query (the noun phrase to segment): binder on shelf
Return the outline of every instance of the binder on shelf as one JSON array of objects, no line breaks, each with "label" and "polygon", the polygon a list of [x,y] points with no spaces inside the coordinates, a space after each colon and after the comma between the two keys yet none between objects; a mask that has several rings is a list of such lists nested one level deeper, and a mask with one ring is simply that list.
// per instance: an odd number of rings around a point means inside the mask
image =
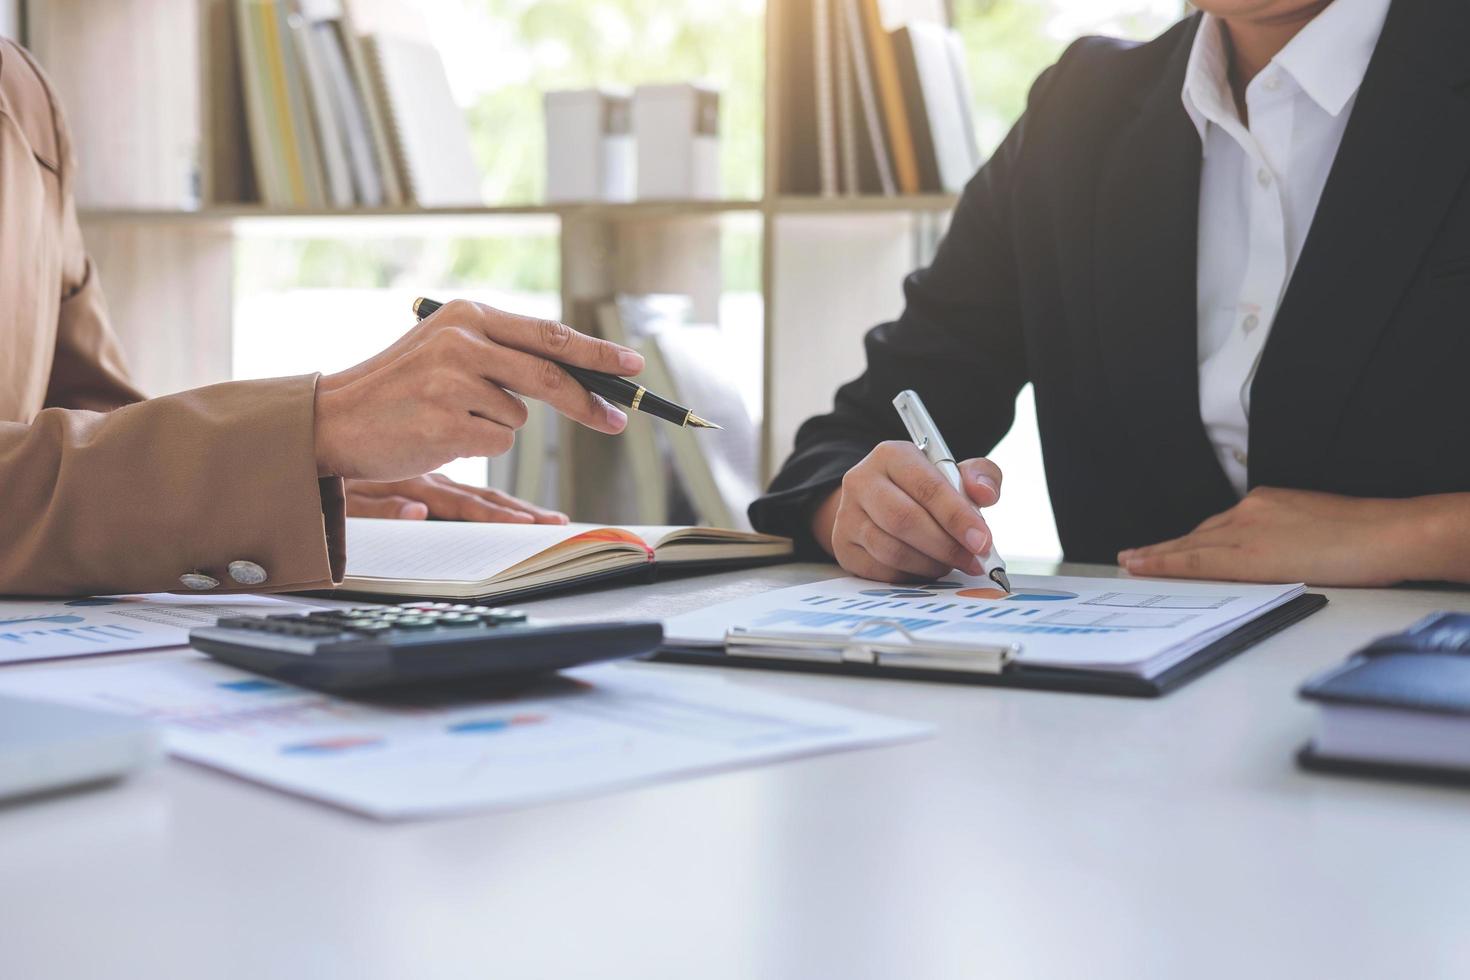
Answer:
[{"label": "binder on shelf", "polygon": [[427,208],[482,205],[481,175],[473,159],[468,128],[462,111],[454,101],[442,61],[434,47],[423,40],[383,32],[365,37],[365,52],[405,197],[410,202]]},{"label": "binder on shelf", "polygon": [[345,132],[334,103],[323,57],[313,34],[313,25],[300,14],[288,17],[294,53],[301,67],[315,138],[314,145],[319,149],[326,199],[331,206],[338,209],[351,207],[355,201],[352,178],[347,159]]},{"label": "binder on shelf", "polygon": [[852,139],[859,152],[859,193],[877,192],[885,196],[896,196],[898,189],[868,52],[859,5],[863,0],[839,0],[844,12],[843,25],[848,50],[851,57],[854,90],[861,113],[857,116],[858,132]]},{"label": "binder on shelf", "polygon": [[836,115],[836,129],[840,192],[849,195],[861,193],[864,189],[860,161],[860,139],[864,138],[859,130],[859,99],[854,71],[854,61],[846,25],[845,0],[830,0],[832,8],[832,34]]},{"label": "binder on shelf", "polygon": [[832,10],[833,0],[813,0],[812,7],[813,41],[812,64],[815,79],[816,139],[818,170],[818,190],[824,196],[836,196],[839,192],[839,179],[835,60]]},{"label": "binder on shelf", "polygon": [[334,186],[334,200],[343,208],[355,203],[370,207],[381,206],[384,202],[383,180],[375,154],[364,92],[359,86],[350,64],[350,47],[341,0],[300,0],[302,45],[318,119],[318,129]]},{"label": "binder on shelf", "polygon": [[978,151],[973,141],[973,124],[969,117],[968,99],[961,100],[962,91],[951,60],[950,31],[932,23],[916,22],[899,28],[892,35],[904,87],[920,170],[921,186],[924,191],[959,193],[978,165]]},{"label": "binder on shelf", "polygon": [[640,200],[676,200],[717,199],[720,193],[719,142],[719,90],[695,82],[663,85],[642,85],[634,89],[632,117],[637,154],[637,195]]},{"label": "binder on shelf", "polygon": [[636,187],[636,156],[631,123],[631,97],[627,91],[608,88],[547,91],[543,96],[545,129],[546,179],[545,199],[549,202],[626,202],[634,199]]},{"label": "binder on shelf", "polygon": [[865,42],[877,100],[881,108],[888,149],[892,159],[897,190],[902,194],[918,194],[921,189],[919,165],[895,49],[883,22],[878,0],[856,0],[862,26],[862,37]]},{"label": "binder on shelf", "polygon": [[355,89],[361,99],[377,171],[381,182],[382,204],[392,207],[400,206],[406,203],[401,176],[394,158],[383,108],[377,96],[364,40],[365,32],[372,30],[401,29],[406,15],[384,0],[342,0],[341,34]]},{"label": "binder on shelf", "polygon": [[776,91],[780,94],[776,170],[777,193],[795,195],[879,194],[889,196],[958,192],[980,164],[963,41],[953,29],[946,4],[937,0],[788,0],[778,6]]}]

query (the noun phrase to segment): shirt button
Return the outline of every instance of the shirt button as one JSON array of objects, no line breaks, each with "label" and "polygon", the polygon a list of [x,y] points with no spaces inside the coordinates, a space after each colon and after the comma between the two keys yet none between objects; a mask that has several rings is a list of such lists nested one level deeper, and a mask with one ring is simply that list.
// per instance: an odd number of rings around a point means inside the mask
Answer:
[{"label": "shirt button", "polygon": [[264,583],[268,577],[266,571],[259,564],[249,561],[237,560],[229,563],[228,570],[230,577],[238,584],[252,586]]},{"label": "shirt button", "polygon": [[1252,332],[1259,324],[1259,317],[1253,313],[1246,316],[1242,322],[1242,327],[1246,333]]},{"label": "shirt button", "polygon": [[1238,449],[1232,449],[1232,455],[1235,461],[1242,466],[1246,466],[1248,462],[1248,457],[1245,451]]},{"label": "shirt button", "polygon": [[1279,75],[1272,75],[1263,82],[1263,87],[1268,91],[1275,91],[1279,88],[1281,83]]},{"label": "shirt button", "polygon": [[1267,169],[1263,168],[1258,170],[1256,177],[1258,184],[1262,187],[1268,187],[1272,181],[1272,176]]},{"label": "shirt button", "polygon": [[216,588],[220,585],[218,580],[208,575],[197,572],[188,572],[180,575],[179,580],[186,588],[196,591],[204,591]]}]

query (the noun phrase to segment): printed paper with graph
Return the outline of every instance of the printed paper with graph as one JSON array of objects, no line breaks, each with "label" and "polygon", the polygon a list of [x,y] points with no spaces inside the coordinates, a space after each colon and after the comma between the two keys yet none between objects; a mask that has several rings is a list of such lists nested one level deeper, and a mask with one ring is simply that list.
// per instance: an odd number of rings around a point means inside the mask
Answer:
[{"label": "printed paper with graph", "polygon": [[763,593],[675,617],[665,624],[667,643],[682,646],[720,646],[730,627],[786,632],[854,635],[865,638],[909,636],[949,642],[1020,643],[1020,660],[1029,664],[1118,671],[1150,677],[1181,661],[1222,635],[1303,593],[1303,585],[1250,585],[1148,580],[1012,575],[1015,593],[1007,594],[986,580],[956,574],[936,583],[895,586],[854,578],[841,578]]}]

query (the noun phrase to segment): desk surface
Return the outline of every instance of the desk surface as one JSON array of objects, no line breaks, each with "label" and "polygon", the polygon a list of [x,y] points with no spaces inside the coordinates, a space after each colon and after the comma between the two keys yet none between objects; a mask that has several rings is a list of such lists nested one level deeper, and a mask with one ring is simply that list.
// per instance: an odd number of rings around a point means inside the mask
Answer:
[{"label": "desk surface", "polygon": [[[1470,610],[1467,592],[1329,590],[1329,607],[1171,695],[1153,701],[917,683],[727,670],[733,681],[935,723],[938,736],[908,745],[831,755],[521,811],[385,826],[172,760],[121,786],[0,809],[0,977],[119,976],[282,978],[762,977],[1463,976],[1470,973],[1470,793],[1307,775],[1291,762],[1313,719],[1293,693],[1302,680],[1365,640],[1439,608]],[[539,601],[537,611],[592,619],[614,598],[620,613],[657,617],[754,591],[832,575],[829,566],[796,565]]]}]

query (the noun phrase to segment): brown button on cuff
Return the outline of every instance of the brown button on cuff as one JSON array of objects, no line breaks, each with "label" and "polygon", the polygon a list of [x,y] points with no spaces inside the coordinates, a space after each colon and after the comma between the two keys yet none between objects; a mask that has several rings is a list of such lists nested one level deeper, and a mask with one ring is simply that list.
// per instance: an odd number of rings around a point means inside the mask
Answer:
[{"label": "brown button on cuff", "polygon": [[198,591],[206,591],[216,588],[221,584],[218,580],[208,575],[195,571],[180,575],[179,580],[187,589]]}]

